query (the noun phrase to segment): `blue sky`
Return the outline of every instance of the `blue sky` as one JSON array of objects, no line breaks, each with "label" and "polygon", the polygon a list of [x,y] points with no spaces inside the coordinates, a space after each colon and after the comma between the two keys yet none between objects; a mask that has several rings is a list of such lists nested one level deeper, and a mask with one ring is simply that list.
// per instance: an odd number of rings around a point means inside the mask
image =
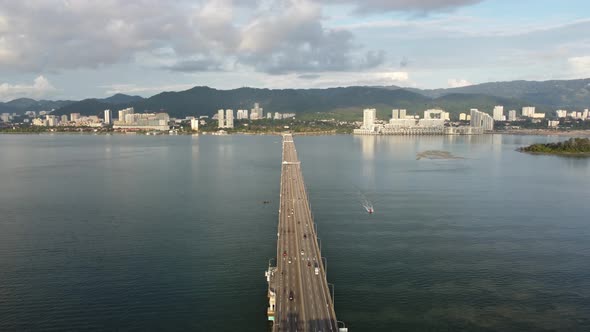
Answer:
[{"label": "blue sky", "polygon": [[204,85],[226,90],[244,86],[267,88],[319,88],[356,85],[392,85],[425,88],[446,88],[494,81],[590,78],[590,1],[372,0],[170,0],[107,0],[97,1],[75,0],[48,0],[20,1],[0,0],[0,100],[5,101],[20,97],[55,99],[77,99],[108,96],[118,92],[148,96],[164,91],[177,91]]}]

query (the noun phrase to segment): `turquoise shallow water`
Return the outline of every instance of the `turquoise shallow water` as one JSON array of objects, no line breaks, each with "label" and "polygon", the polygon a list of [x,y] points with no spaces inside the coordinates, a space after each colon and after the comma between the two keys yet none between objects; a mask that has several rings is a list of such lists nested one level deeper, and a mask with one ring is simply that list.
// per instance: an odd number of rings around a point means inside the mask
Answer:
[{"label": "turquoise shallow water", "polygon": [[[263,270],[275,252],[281,149],[279,136],[173,137],[57,135],[27,136],[1,135],[0,146],[0,330],[137,330],[266,331],[266,287]],[[497,136],[470,137],[367,137],[335,136],[295,138],[328,267],[329,282],[335,283],[337,316],[354,331],[590,331],[590,160],[519,154],[515,147],[532,143],[559,140],[555,137]],[[445,150],[465,159],[451,160],[416,159],[416,153],[427,150]],[[375,204],[375,215],[368,215],[360,204],[360,191]]]}]

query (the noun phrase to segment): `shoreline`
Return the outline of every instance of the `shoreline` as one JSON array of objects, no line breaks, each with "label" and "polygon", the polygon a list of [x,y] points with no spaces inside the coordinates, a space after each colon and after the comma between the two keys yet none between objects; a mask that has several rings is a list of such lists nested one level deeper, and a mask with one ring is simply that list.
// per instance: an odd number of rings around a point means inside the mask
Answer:
[{"label": "shoreline", "polygon": [[[280,136],[284,132],[239,132],[223,134],[217,134],[217,132],[199,132],[193,133],[181,132],[171,135],[166,132],[157,133],[147,132],[103,132],[81,131],[62,131],[58,132],[46,131],[33,132],[19,131],[0,131],[0,135],[119,135],[123,136],[127,135],[132,136],[189,136],[197,135],[212,136],[237,136],[241,135],[252,136]],[[533,136],[555,136],[590,137],[590,129],[586,130],[562,130],[540,129],[519,129],[515,130],[495,131],[486,134],[512,135]],[[355,135],[352,133],[339,133],[335,131],[323,131],[319,132],[292,132],[291,134],[295,136],[324,136],[347,135]],[[384,135],[387,136],[397,136],[395,135]],[[479,135],[470,135],[474,137]]]},{"label": "shoreline", "polygon": [[540,136],[567,136],[586,137],[590,137],[590,130],[563,130],[541,129],[513,129],[515,130],[498,131],[492,132],[495,134],[521,135]]}]

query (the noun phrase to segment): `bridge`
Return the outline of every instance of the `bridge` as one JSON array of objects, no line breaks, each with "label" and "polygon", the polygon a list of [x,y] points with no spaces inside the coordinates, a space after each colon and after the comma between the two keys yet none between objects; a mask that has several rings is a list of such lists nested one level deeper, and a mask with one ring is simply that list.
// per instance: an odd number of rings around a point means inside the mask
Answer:
[{"label": "bridge", "polygon": [[269,304],[267,313],[269,320],[273,322],[273,331],[346,332],[347,328],[339,328],[330,291],[328,286],[325,267],[322,258],[315,227],[303,178],[292,135],[286,133],[283,137],[283,144],[279,220],[277,238],[277,255],[275,268],[270,265],[266,275],[269,286],[268,290]]}]

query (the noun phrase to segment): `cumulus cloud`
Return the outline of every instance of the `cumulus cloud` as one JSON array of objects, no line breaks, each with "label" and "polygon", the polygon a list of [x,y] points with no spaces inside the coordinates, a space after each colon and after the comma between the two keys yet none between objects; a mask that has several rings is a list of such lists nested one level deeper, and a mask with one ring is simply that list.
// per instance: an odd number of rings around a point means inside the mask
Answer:
[{"label": "cumulus cloud", "polygon": [[568,64],[570,65],[572,72],[573,70],[574,75],[585,77],[586,77],[590,76],[590,56],[581,56],[577,57],[572,57],[568,58]]},{"label": "cumulus cloud", "polygon": [[447,80],[449,87],[454,88],[463,87],[472,85],[472,83],[465,79],[456,79],[452,78]]},{"label": "cumulus cloud", "polygon": [[0,100],[5,101],[23,97],[36,98],[44,97],[50,95],[58,90],[43,76],[39,76],[35,78],[32,84],[14,84],[4,83],[0,84]]},{"label": "cumulus cloud", "polygon": [[371,13],[387,11],[406,12],[411,12],[424,14],[432,12],[452,10],[461,7],[475,4],[484,1],[482,0],[321,0],[325,3],[346,4],[355,6],[355,12],[364,13]]},{"label": "cumulus cloud", "polygon": [[[38,0],[34,1],[3,1],[0,10],[0,70],[56,71],[80,68],[93,68],[120,63],[137,63],[149,56],[155,67],[187,72],[223,70],[236,64],[252,67],[257,71],[276,73],[315,71],[354,70],[379,66],[384,60],[385,52],[377,50],[360,50],[351,32],[345,29],[328,29],[322,22],[322,7],[311,0],[203,0],[194,2],[185,0],[168,1],[158,0],[103,0],[99,1],[83,0],[71,1]],[[163,55],[157,52],[164,49],[169,53]]]},{"label": "cumulus cloud", "polygon": [[248,64],[261,71],[273,74],[281,74],[295,72],[341,71],[373,68],[383,63],[385,56],[384,51],[368,51],[364,54],[353,54],[354,45],[352,33],[344,29],[334,30],[325,28],[321,22],[321,9],[319,5],[306,1],[288,1],[283,7],[280,14],[262,13],[242,30],[242,35],[238,57],[243,63]]}]

